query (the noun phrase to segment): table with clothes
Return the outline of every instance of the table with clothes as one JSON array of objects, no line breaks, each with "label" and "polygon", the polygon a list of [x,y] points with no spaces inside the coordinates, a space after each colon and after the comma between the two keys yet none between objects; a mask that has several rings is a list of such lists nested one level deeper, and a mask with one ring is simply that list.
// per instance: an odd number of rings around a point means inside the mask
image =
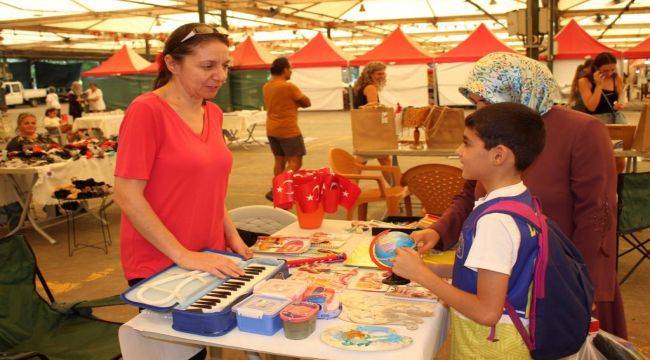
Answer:
[{"label": "table with clothes", "polygon": [[105,137],[109,137],[118,135],[120,126],[124,116],[124,112],[121,110],[115,110],[110,112],[86,113],[82,117],[75,119],[73,126],[73,131],[76,131],[80,129],[91,129],[95,128],[100,129]]},{"label": "table with clothes", "polygon": [[[326,219],[320,228],[311,230],[301,229],[296,221],[272,236],[313,236],[314,232],[335,234],[346,240],[337,250],[346,253],[351,261],[344,264],[314,264],[324,266],[331,265],[343,272],[352,272],[357,275],[337,291],[343,300],[343,313],[337,317],[316,320],[314,332],[301,340],[289,339],[289,332],[281,330],[269,336],[242,331],[237,327],[222,336],[204,336],[173,330],[171,313],[145,310],[122,326],[118,332],[123,359],[153,358],[160,359],[188,358],[206,346],[227,348],[301,358],[328,359],[367,359],[367,351],[373,351],[372,359],[432,359],[442,346],[447,333],[448,311],[446,306],[433,299],[426,301],[422,299],[398,302],[402,308],[425,306],[432,312],[411,323],[386,323],[374,327],[371,322],[352,322],[355,309],[346,306],[346,299],[360,306],[391,298],[380,290],[363,291],[371,288],[368,283],[381,285],[381,271],[357,267],[357,257],[369,256],[367,250],[372,239],[370,230],[350,232],[352,222]],[[389,332],[380,336],[392,336],[404,342],[396,341],[390,344],[375,343],[371,340],[361,346],[339,344],[328,336],[333,330],[348,326],[358,327],[362,333],[366,328]],[[297,278],[302,280],[320,274],[301,273],[302,267],[292,268],[290,280]],[[255,258],[262,257],[295,259],[295,256],[255,254]],[[366,281],[370,275],[378,275],[373,281]],[[317,286],[328,286],[321,283],[316,280]]]}]

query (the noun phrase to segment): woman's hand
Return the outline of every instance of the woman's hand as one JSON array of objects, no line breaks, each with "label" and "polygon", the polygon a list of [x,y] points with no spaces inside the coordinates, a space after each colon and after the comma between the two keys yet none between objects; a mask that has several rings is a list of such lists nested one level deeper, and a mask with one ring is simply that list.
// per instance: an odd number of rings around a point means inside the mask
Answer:
[{"label": "woman's hand", "polygon": [[619,111],[625,108],[625,105],[619,102],[614,102],[614,105],[613,103],[614,110]]},{"label": "woman's hand", "polygon": [[244,274],[244,271],[231,259],[225,256],[214,253],[206,252],[196,252],[188,251],[177,260],[177,265],[185,269],[192,270],[198,270],[207,272],[221,279],[225,278],[226,276],[237,277]]},{"label": "woman's hand", "polygon": [[392,272],[402,277],[412,280],[417,281],[416,278],[418,275],[422,275],[426,273],[431,273],[420,257],[420,256],[416,250],[409,248],[398,248],[396,251],[396,256],[393,262]]},{"label": "woman's hand", "polygon": [[595,85],[598,86],[602,87],[605,80],[605,75],[599,71],[595,71],[593,76],[594,78]]}]

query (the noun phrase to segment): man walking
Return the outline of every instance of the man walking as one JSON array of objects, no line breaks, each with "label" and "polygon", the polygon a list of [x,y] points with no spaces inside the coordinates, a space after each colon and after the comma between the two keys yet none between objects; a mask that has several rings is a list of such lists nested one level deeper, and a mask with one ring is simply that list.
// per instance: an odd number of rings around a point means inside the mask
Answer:
[{"label": "man walking", "polygon": [[[267,120],[266,125],[267,135],[274,158],[274,177],[286,170],[297,171],[302,165],[302,158],[306,153],[304,141],[298,123],[298,107],[306,108],[311,106],[310,99],[302,93],[298,87],[288,81],[292,74],[290,63],[286,57],[281,57],[274,60],[271,67],[271,78],[263,87],[264,104],[267,111]],[[265,195],[268,200],[273,201],[273,194],[271,190]]]}]

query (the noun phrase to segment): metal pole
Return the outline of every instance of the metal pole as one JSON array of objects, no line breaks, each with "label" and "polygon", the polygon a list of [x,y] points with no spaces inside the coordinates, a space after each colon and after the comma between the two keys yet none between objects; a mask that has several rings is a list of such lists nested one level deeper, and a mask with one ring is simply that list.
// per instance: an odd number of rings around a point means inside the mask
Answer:
[{"label": "metal pole", "polygon": [[198,7],[199,21],[201,23],[205,23],[205,0],[198,0],[198,4],[197,2]]},{"label": "metal pole", "polygon": [[227,10],[225,9],[221,9],[220,14],[220,16],[221,26],[226,29],[229,29],[227,13]]},{"label": "metal pole", "polygon": [[539,36],[539,4],[538,0],[527,0],[526,21],[526,52],[527,56],[534,59],[538,59],[539,53],[539,46],[538,42]]},{"label": "metal pole", "polygon": [[145,38],[145,57],[148,59],[152,58],[151,57],[151,48],[150,43],[148,38]]},{"label": "metal pole", "polygon": [[557,9],[557,5],[556,0],[549,0],[548,7],[549,5],[549,21],[548,44],[548,50],[547,65],[550,70],[553,71],[554,48],[555,42],[554,35],[555,37],[556,29],[557,15],[556,17]]}]

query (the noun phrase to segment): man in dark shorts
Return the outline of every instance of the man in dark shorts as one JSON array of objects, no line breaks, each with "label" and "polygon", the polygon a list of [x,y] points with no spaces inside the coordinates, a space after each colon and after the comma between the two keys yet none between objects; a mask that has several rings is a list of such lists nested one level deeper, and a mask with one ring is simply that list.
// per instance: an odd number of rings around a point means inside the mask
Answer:
[{"label": "man in dark shorts", "polygon": [[[302,165],[302,158],[306,153],[304,141],[298,125],[298,107],[306,108],[311,106],[310,99],[302,93],[298,87],[288,81],[291,76],[291,67],[287,58],[281,57],[274,60],[271,67],[271,78],[263,87],[264,104],[267,111],[267,117],[266,128],[269,141],[274,158],[274,177],[286,170],[297,171]],[[272,201],[272,190],[265,195],[267,199]]]}]

